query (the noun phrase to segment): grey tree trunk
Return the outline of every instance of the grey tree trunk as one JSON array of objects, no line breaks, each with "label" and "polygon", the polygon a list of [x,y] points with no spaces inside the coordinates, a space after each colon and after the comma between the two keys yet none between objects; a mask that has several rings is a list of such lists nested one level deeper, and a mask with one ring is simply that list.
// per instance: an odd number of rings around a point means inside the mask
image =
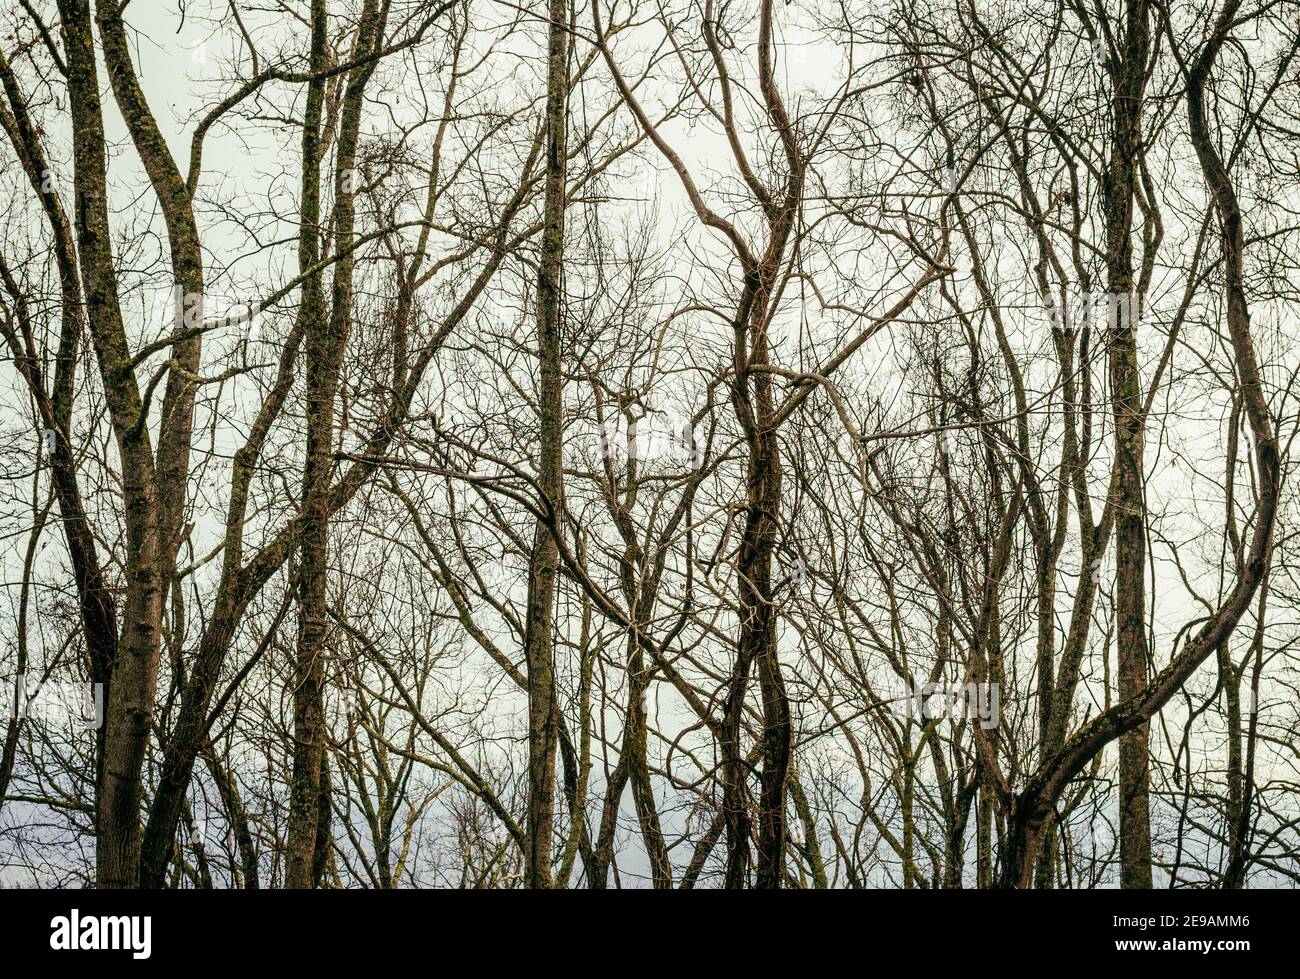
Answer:
[{"label": "grey tree trunk", "polygon": [[[1113,61],[1112,141],[1110,159],[1103,186],[1107,244],[1109,371],[1115,431],[1116,498],[1115,503],[1117,674],[1119,700],[1129,700],[1146,687],[1148,661],[1145,594],[1146,518],[1144,496],[1143,454],[1145,430],[1135,334],[1142,298],[1134,293],[1131,230],[1142,134],[1141,119],[1150,48],[1149,13],[1146,0],[1138,0],[1128,6],[1125,35]],[[1120,738],[1119,759],[1121,883],[1124,888],[1152,887],[1149,811],[1149,726],[1142,722]]]},{"label": "grey tree trunk", "polygon": [[539,441],[538,486],[550,518],[537,521],[529,577],[525,648],[528,688],[528,797],[525,864],[526,883],[533,888],[550,888],[558,718],[557,713],[552,619],[558,568],[558,546],[554,535],[559,533],[563,494],[562,443],[563,438],[562,317],[562,270],[567,171],[566,148],[568,81],[568,6],[566,0],[550,0],[549,9],[545,150],[546,188],[536,296],[539,357]]}]

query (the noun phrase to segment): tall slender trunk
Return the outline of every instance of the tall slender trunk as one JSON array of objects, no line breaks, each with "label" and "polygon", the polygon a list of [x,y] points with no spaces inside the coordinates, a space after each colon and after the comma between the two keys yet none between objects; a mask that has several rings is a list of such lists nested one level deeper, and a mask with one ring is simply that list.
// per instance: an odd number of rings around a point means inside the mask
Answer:
[{"label": "tall slender trunk", "polygon": [[[756,885],[762,888],[780,888],[784,869],[785,825],[784,801],[790,758],[789,709],[777,657],[772,564],[779,524],[782,472],[772,393],[765,319],[767,290],[763,276],[757,270],[751,274],[735,320],[733,362],[736,374],[731,401],[748,446],[747,511],[737,563],[740,627],[736,655],[724,704],[721,742],[723,806],[727,835],[726,887],[737,890],[747,885],[751,858],[750,841],[753,823],[750,813],[749,766],[742,753],[744,703],[752,670],[758,672],[763,708],[757,866]],[[778,253],[775,240],[767,256]],[[773,264],[765,265],[770,277]]]},{"label": "tall slender trunk", "polygon": [[[307,449],[304,476],[304,516],[299,581],[300,622],[295,665],[295,737],[286,873],[287,887],[308,888],[319,885],[328,863],[330,815],[329,780],[325,751],[324,696],[328,625],[328,549],[335,431],[334,404],[350,329],[355,258],[350,251],[355,237],[355,196],[360,180],[356,167],[363,96],[376,62],[363,59],[377,51],[384,33],[388,5],[377,0],[366,0],[361,13],[352,57],[363,62],[348,73],[341,114],[334,174],[333,242],[336,251],[330,308],[326,314],[319,284],[314,289],[309,303],[304,283],[304,315],[307,382]],[[316,124],[304,128],[304,201],[308,201],[307,182],[316,183],[316,198],[312,204],[317,220],[303,223],[313,231],[319,218],[319,138]],[[321,3],[319,24],[313,11],[313,65],[316,57],[317,29],[323,33],[326,13]]]},{"label": "tall slender trunk", "polygon": [[106,146],[88,0],[59,0],[72,122],[76,196],[76,224],[87,317],[121,460],[125,534],[125,602],[105,710],[103,771],[96,802],[96,877],[98,888],[135,887],[139,878],[141,774],[151,727],[159,651],[159,620],[161,611],[159,512],[156,476],[144,406],[131,366],[132,358],[122,319],[112,253],[107,200]]},{"label": "tall slender trunk", "polygon": [[782,887],[787,829],[785,806],[791,739],[789,702],[778,660],[775,607],[773,602],[772,561],[779,524],[782,472],[777,436],[772,420],[771,374],[759,374],[755,380],[759,435],[749,461],[749,514],[742,543],[740,567],[742,620],[741,641],[758,672],[763,718],[763,765],[760,776],[758,840],[755,883],[758,888],[769,889]]},{"label": "tall slender trunk", "polygon": [[[338,372],[320,279],[314,274],[303,282],[298,317],[304,328],[306,349],[307,433],[300,563],[297,573],[299,624],[294,669],[294,741],[285,876],[285,887],[304,889],[313,887],[324,741],[323,693],[327,595],[328,495],[333,424],[333,404]],[[299,244],[300,269],[305,271],[318,261],[320,245],[320,185],[321,121],[325,88],[325,80],[314,76],[309,83],[303,126],[301,220]],[[325,67],[327,18],[326,0],[312,0],[311,69],[315,76]]]},{"label": "tall slender trunk", "polygon": [[537,282],[537,325],[539,356],[539,442],[538,485],[552,520],[540,520],[535,530],[529,580],[525,651],[528,687],[528,785],[525,868],[528,887],[549,889],[552,881],[551,860],[558,719],[554,677],[553,612],[558,566],[558,545],[553,535],[560,532],[559,515],[562,503],[563,380],[561,371],[562,271],[567,170],[566,143],[568,80],[568,6],[566,0],[549,0],[548,71],[545,126],[546,182],[543,225]]},{"label": "tall slender trunk", "polygon": [[[1134,697],[1147,686],[1146,598],[1145,593],[1146,520],[1143,485],[1144,424],[1141,381],[1137,365],[1136,329],[1142,298],[1134,295],[1131,231],[1142,135],[1141,119],[1150,48],[1149,14],[1146,0],[1134,0],[1127,9],[1125,36],[1114,63],[1111,155],[1103,184],[1107,244],[1109,371],[1115,432],[1116,497],[1115,501],[1117,678],[1120,702]],[[1144,722],[1120,737],[1119,762],[1121,885],[1126,888],[1152,887],[1149,811],[1149,726]]]}]

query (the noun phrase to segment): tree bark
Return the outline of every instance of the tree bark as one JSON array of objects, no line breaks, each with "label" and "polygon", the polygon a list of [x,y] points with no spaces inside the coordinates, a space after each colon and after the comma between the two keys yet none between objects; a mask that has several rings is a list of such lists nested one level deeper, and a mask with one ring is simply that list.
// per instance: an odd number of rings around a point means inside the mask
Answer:
[{"label": "tree bark", "polygon": [[[1146,548],[1143,455],[1145,429],[1135,333],[1142,297],[1134,295],[1131,231],[1138,162],[1142,151],[1142,113],[1150,46],[1149,10],[1146,0],[1136,0],[1128,5],[1124,40],[1114,64],[1110,160],[1103,182],[1107,244],[1109,371],[1115,431],[1115,503],[1117,675],[1119,701],[1135,698],[1147,685],[1147,659],[1145,568]],[[1120,738],[1119,764],[1121,884],[1125,888],[1152,887],[1149,811],[1149,726],[1143,722]]]},{"label": "tree bark", "polygon": [[536,294],[539,359],[539,456],[537,480],[543,507],[556,516],[552,527],[542,520],[536,525],[529,577],[525,646],[528,687],[528,788],[526,832],[525,879],[530,888],[550,888],[552,881],[551,862],[558,721],[552,619],[558,569],[558,546],[552,534],[562,532],[558,514],[562,512],[563,474],[562,281],[567,172],[566,143],[568,84],[568,6],[566,0],[550,0],[547,51],[547,91],[545,115],[545,200]]},{"label": "tree bark", "polygon": [[[303,490],[300,562],[297,571],[299,619],[294,665],[294,739],[284,887],[308,890],[313,887],[324,743],[323,695],[325,644],[327,628],[328,514],[326,507],[332,463],[333,407],[338,375],[337,338],[331,335],[333,324],[327,314],[319,275],[310,275],[302,285],[298,318],[304,330],[306,352],[307,436]],[[320,248],[320,161],[322,154],[321,122],[326,81],[320,77],[327,55],[327,9],[325,0],[312,0],[311,70],[302,135],[301,227],[299,241],[300,270],[305,272],[318,262]]]},{"label": "tree bark", "polygon": [[76,225],[88,322],[121,461],[125,532],[125,596],[122,621],[105,708],[104,769],[96,805],[97,846],[96,879],[99,888],[132,887],[139,881],[141,774],[151,726],[157,674],[162,589],[159,574],[161,548],[159,496],[144,402],[137,387],[121,314],[108,217],[105,137],[88,0],[59,0],[73,128],[73,152],[77,201]]}]

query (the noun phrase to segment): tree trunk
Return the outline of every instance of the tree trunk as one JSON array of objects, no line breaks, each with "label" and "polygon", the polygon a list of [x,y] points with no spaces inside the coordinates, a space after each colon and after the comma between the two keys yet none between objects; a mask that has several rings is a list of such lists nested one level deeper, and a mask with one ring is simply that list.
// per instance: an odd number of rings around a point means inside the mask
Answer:
[{"label": "tree trunk", "polygon": [[144,406],[131,369],[132,359],[121,316],[108,217],[105,137],[88,0],[59,0],[73,127],[73,152],[77,201],[76,224],[88,321],[121,460],[125,532],[125,597],[122,622],[105,709],[103,773],[96,803],[96,880],[99,888],[133,887],[139,880],[141,773],[151,728],[159,651],[159,624],[161,608],[159,514],[157,484]]},{"label": "tree trunk", "polygon": [[536,297],[539,356],[539,438],[538,487],[551,520],[539,520],[535,532],[529,579],[525,648],[528,686],[528,784],[525,875],[529,888],[551,887],[551,849],[554,815],[554,786],[558,727],[552,618],[558,568],[558,546],[554,536],[562,531],[559,518],[563,495],[563,380],[561,371],[562,271],[567,172],[566,145],[568,83],[568,8],[566,0],[549,0],[548,71],[545,126],[546,189]]},{"label": "tree trunk", "polygon": [[[338,375],[336,338],[330,335],[333,324],[327,316],[319,276],[312,275],[303,282],[298,317],[304,328],[306,349],[307,443],[303,488],[301,554],[297,575],[299,620],[294,669],[294,742],[285,874],[286,888],[313,888],[324,742],[323,692],[327,605],[328,496],[333,432],[333,405]],[[301,272],[310,268],[319,259],[321,122],[325,80],[315,76],[309,83],[302,135],[302,188],[299,248]],[[325,67],[327,15],[325,0],[312,0],[311,70],[315,75]]]},{"label": "tree trunk", "polygon": [[[1125,39],[1114,65],[1111,156],[1103,185],[1107,240],[1109,371],[1115,430],[1116,497],[1115,502],[1117,675],[1119,701],[1129,700],[1144,690],[1147,680],[1147,653],[1145,584],[1146,528],[1143,461],[1144,427],[1141,380],[1139,376],[1135,333],[1142,297],[1134,295],[1131,232],[1137,169],[1141,151],[1141,118],[1150,46],[1147,2],[1138,0],[1128,7]],[[1119,763],[1121,882],[1124,888],[1152,887],[1149,812],[1149,726],[1144,722],[1120,738]]]}]

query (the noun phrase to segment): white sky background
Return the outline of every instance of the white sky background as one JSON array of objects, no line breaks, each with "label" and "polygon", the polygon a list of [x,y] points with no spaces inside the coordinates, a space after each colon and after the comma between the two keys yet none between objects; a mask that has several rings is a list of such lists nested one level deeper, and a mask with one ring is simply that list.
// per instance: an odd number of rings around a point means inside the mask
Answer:
[{"label": "white sky background", "polygon": [[[127,23],[137,31],[132,48],[141,84],[182,171],[188,166],[190,136],[197,116],[230,90],[226,63],[236,54],[238,34],[224,25],[214,34],[205,15],[225,9],[222,3],[191,5],[183,24],[175,4],[134,0],[127,9]],[[1168,511],[1158,529],[1171,539],[1186,540],[1222,525],[1220,419],[1227,414],[1221,402],[1175,387],[1181,419],[1170,428],[1174,438],[1186,440],[1192,458],[1204,446],[1204,470],[1192,475],[1154,442],[1148,442],[1149,497],[1154,509]],[[218,124],[204,142],[202,196],[251,202],[251,207],[291,215],[295,212],[297,134],[282,146],[264,128],[240,127],[237,132]],[[273,287],[293,276],[296,265],[296,228],[284,222],[264,232],[286,243],[259,254],[246,254],[246,240],[227,225],[213,223],[209,209],[200,206],[197,216],[205,248],[210,290],[243,301],[256,298],[241,291],[249,281]],[[717,238],[698,228],[675,174],[651,151],[627,169],[626,197],[646,200],[625,205],[628,220],[652,207],[657,213],[655,227],[665,248],[677,242],[682,276],[695,275],[686,248],[704,256],[725,254]],[[794,23],[807,16],[797,3],[780,9],[786,57],[781,70],[791,112],[798,112],[799,92],[808,89],[823,97],[842,83],[841,53]],[[103,90],[108,139],[121,145],[109,162],[118,230],[151,225],[165,257],[165,233],[150,189],[108,89]],[[727,144],[715,125],[688,125],[674,121],[663,134],[697,177],[713,205],[722,207],[710,190],[712,175],[734,173]],[[1174,635],[1201,609],[1189,599],[1175,567],[1154,544],[1156,665],[1166,663]],[[889,385],[899,383],[897,341],[882,335],[859,354],[854,370],[872,379],[877,396],[887,401]],[[829,335],[814,302],[793,305],[784,323],[784,363],[795,365],[801,313],[813,335]],[[20,383],[7,365],[0,383],[0,401],[9,413],[3,434],[12,438],[28,416]],[[903,278],[886,281],[884,263],[879,268],[859,267],[862,293],[880,292],[870,308],[878,311],[893,302],[909,282]],[[6,583],[19,580],[26,538],[6,515],[0,565]],[[504,59],[496,70],[501,84],[540,90],[542,63],[521,58],[512,71]],[[1144,381],[1149,379],[1165,339],[1160,325],[1140,333]],[[1047,343],[1046,318],[1026,318],[1020,340],[1029,349]],[[296,116],[301,110],[301,91],[276,84],[274,102]],[[1174,367],[1191,369],[1199,330],[1191,323]],[[215,542],[221,514],[217,510],[200,516],[198,533]],[[382,133],[386,116],[370,105],[362,132]],[[70,201],[67,145],[54,154],[62,166],[60,187]],[[241,431],[218,431],[217,448],[230,450],[242,440]],[[131,295],[141,313],[165,282]],[[377,75],[370,97],[388,102],[395,96]],[[1267,780],[1275,760],[1267,751],[1260,755],[1258,777]],[[1208,662],[1192,684],[1212,688],[1213,664]],[[1164,712],[1174,728],[1182,717],[1181,699]],[[1073,592],[1068,578],[1060,585],[1064,615]],[[1175,214],[1165,213],[1171,239],[1181,235]],[[799,638],[786,629],[782,644],[793,655]],[[1280,310],[1273,319],[1290,335],[1289,311]],[[1013,248],[1008,253],[1009,269],[1023,268]],[[20,499],[4,503],[21,515],[26,502]],[[226,399],[238,399],[242,380],[234,383]],[[218,489],[227,477],[220,466],[214,472]],[[526,54],[523,38],[510,42]],[[305,30],[295,44],[306,49]],[[500,17],[509,18],[509,6],[502,4]],[[1168,289],[1182,288],[1175,276]],[[590,24],[584,4],[582,24]]]}]

